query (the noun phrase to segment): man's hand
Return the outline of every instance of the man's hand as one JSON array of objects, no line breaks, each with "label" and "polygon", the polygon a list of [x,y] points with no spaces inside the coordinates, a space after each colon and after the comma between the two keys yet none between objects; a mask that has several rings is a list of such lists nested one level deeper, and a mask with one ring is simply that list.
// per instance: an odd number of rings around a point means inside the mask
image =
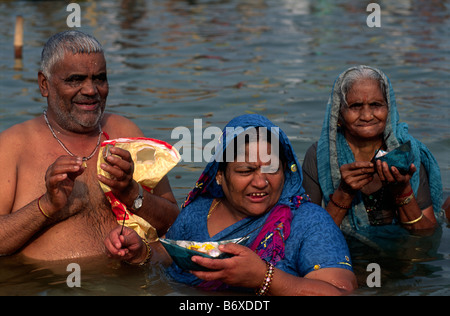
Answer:
[{"label": "man's hand", "polygon": [[133,202],[137,195],[139,190],[137,182],[133,180],[134,167],[134,163],[129,152],[123,149],[116,147],[111,147],[110,150],[111,155],[105,158],[107,163],[102,163],[100,166],[102,169],[110,174],[110,178],[98,174],[98,179],[103,183],[111,188],[111,192],[121,201],[128,206],[132,205]]},{"label": "man's hand", "polygon": [[46,170],[45,181],[47,190],[46,194],[42,197],[41,201],[43,209],[45,209],[47,215],[51,218],[61,220],[71,215],[72,214],[61,214],[59,211],[65,207],[72,192],[76,178],[83,173],[85,169],[82,165],[82,157],[61,156]]}]

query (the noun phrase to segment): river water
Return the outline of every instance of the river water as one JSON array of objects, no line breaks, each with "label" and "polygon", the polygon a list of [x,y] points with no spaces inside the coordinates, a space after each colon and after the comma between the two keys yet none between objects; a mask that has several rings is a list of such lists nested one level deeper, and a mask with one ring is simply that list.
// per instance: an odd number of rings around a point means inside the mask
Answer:
[{"label": "river water", "polygon": [[[434,154],[441,168],[445,197],[450,196],[449,57],[450,5],[448,1],[377,1],[381,8],[381,27],[368,27],[366,20],[369,14],[364,1],[328,0],[319,1],[297,0],[177,0],[93,1],[77,1],[81,9],[81,30],[94,35],[105,47],[110,87],[108,111],[126,116],[138,124],[146,135],[174,144],[181,140],[171,134],[175,127],[186,127],[192,132],[191,139],[182,140],[199,150],[209,142],[194,143],[194,119],[201,119],[200,132],[211,125],[221,128],[234,116],[246,113],[259,113],[268,117],[287,133],[301,161],[309,145],[318,140],[328,97],[335,78],[343,70],[355,64],[368,64],[382,69],[389,76],[395,91],[401,120],[409,124],[411,134],[427,145]],[[0,1],[0,131],[41,114],[46,105],[37,87],[37,73],[42,46],[52,34],[68,29],[66,3],[57,1]],[[0,294],[59,295],[108,295],[113,294],[150,295],[205,294],[168,281],[160,267],[138,269],[101,261],[83,270],[82,288],[69,288],[66,283],[67,272],[63,264],[25,263],[14,258],[0,258]],[[422,251],[420,256],[407,256],[408,249],[399,249],[397,257],[377,258],[358,248],[353,255],[360,285],[355,295],[450,295],[450,229],[445,222],[433,237],[418,239],[414,246]],[[181,204],[206,163],[184,155],[184,160],[168,175],[177,201]],[[13,54],[14,21],[17,14],[25,18],[23,60],[15,62]],[[377,261],[381,268],[381,287],[368,287],[366,265]]]}]

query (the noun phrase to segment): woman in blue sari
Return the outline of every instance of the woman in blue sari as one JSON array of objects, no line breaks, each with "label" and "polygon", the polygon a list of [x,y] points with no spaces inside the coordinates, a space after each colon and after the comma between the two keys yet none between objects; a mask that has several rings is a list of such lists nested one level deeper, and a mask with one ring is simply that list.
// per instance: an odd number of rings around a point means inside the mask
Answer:
[{"label": "woman in blue sari", "polygon": [[[247,237],[244,245],[231,243],[218,247],[222,251],[233,256],[225,259],[215,259],[193,256],[191,260],[210,271],[185,271],[174,263],[167,269],[167,273],[176,281],[206,289],[255,289],[258,295],[316,295],[349,294],[356,286],[356,279],[353,273],[348,248],[341,232],[325,210],[310,202],[302,186],[302,172],[289,140],[282,130],[261,115],[243,115],[234,119],[225,127],[213,158],[207,166],[183,205],[180,215],[165,237],[176,240],[189,240],[201,242],[226,240]],[[110,253],[119,257],[129,251],[120,248],[140,248],[127,246],[132,242],[119,242],[117,230],[111,234]],[[245,150],[239,152],[238,144],[244,144]],[[247,139],[256,133],[256,139]]]},{"label": "woman in blue sari", "polygon": [[[393,89],[387,76],[378,69],[366,66],[357,66],[348,69],[339,75],[334,84],[328,103],[320,139],[307,151],[303,165],[304,187],[314,203],[323,204],[336,223],[343,231],[360,239],[373,239],[375,235],[383,239],[387,237],[406,235],[419,232],[433,232],[441,216],[442,188],[440,173],[437,162],[427,147],[408,133],[408,126],[404,123],[400,123]],[[389,152],[403,144],[410,146],[410,156],[413,160],[404,165],[402,173],[399,167],[389,166],[387,162],[372,160],[379,149]],[[398,159],[393,164],[401,164],[402,160]]]}]

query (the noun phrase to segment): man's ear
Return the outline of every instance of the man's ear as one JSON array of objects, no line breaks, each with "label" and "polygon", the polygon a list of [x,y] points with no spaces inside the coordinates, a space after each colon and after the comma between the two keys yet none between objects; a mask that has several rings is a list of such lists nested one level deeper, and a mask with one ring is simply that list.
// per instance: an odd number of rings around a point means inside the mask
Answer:
[{"label": "man's ear", "polygon": [[48,97],[49,93],[48,92],[48,81],[45,75],[40,71],[38,73],[38,82],[39,88],[43,97]]}]

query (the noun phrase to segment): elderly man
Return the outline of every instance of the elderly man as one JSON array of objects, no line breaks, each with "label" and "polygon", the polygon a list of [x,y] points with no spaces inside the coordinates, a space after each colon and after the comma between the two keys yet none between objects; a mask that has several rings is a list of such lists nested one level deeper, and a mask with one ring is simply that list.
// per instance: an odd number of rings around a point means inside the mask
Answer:
[{"label": "elderly man", "polygon": [[[111,175],[111,179],[98,175],[96,166],[100,142],[108,138],[131,137],[142,137],[143,133],[132,121],[118,115],[104,113],[108,91],[106,62],[101,45],[92,37],[79,31],[67,31],[52,36],[43,49],[38,81],[42,96],[47,97],[48,109],[38,117],[11,127],[0,134],[0,226],[0,255],[19,253],[40,260],[60,260],[104,254],[104,241],[109,232],[118,225],[109,203],[99,185],[99,180],[111,187],[113,193],[126,205],[134,208],[135,213],[149,222],[160,235],[165,233],[178,214],[178,208],[167,178],[163,178],[150,194],[144,190],[142,199],[142,191],[132,177],[134,165],[127,151],[117,148],[110,149],[112,154],[101,167]],[[144,204],[135,203],[137,199]]]}]

